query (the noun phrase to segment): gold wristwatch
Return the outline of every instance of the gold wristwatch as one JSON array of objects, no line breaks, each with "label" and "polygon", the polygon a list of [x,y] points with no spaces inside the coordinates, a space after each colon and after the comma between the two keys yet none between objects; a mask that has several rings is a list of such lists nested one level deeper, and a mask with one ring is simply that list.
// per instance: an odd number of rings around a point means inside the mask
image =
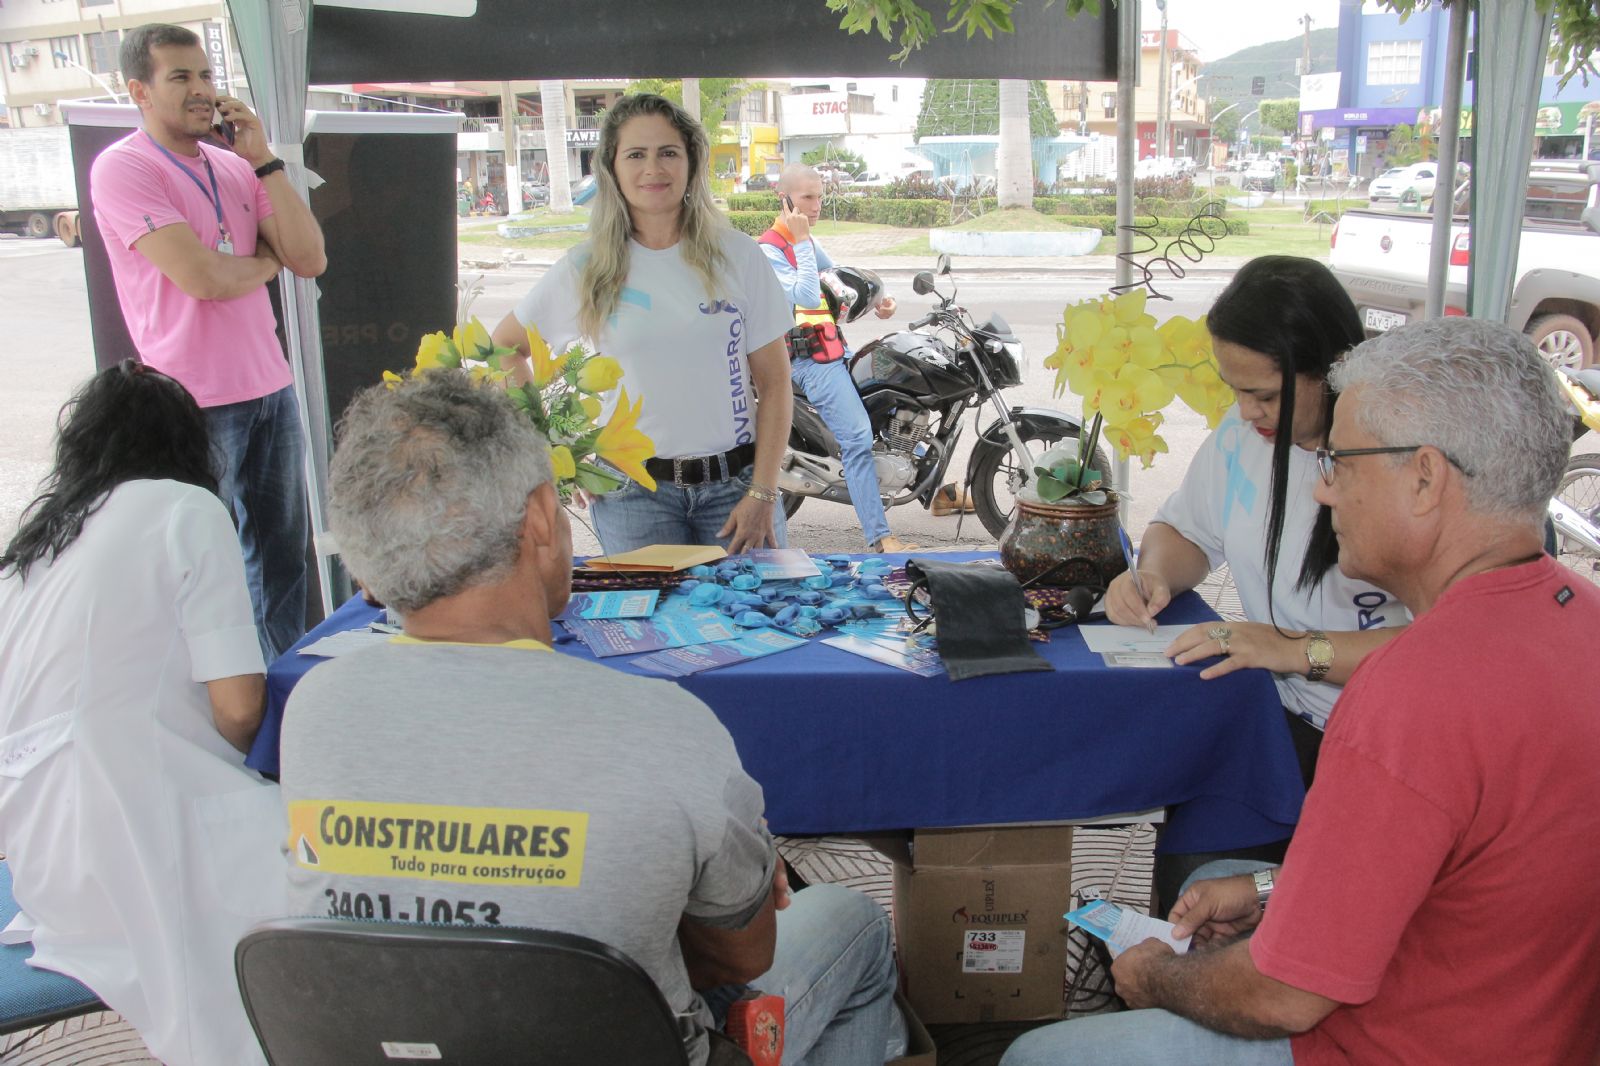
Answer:
[{"label": "gold wristwatch", "polygon": [[1334,647],[1324,632],[1319,630],[1311,630],[1307,632],[1308,640],[1306,651],[1308,665],[1307,680],[1314,682],[1322,681],[1330,670],[1334,656]]}]

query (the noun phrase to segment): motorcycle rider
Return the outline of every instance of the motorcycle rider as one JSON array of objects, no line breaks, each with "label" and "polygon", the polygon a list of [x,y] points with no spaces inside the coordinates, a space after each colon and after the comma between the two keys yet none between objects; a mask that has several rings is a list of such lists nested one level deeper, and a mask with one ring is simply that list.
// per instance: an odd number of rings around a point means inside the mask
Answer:
[{"label": "motorcycle rider", "polygon": [[[848,368],[851,351],[844,343],[823,296],[820,272],[835,265],[811,235],[811,227],[821,215],[823,182],[818,172],[810,166],[798,163],[787,166],[779,178],[780,214],[773,227],[757,239],[796,309],[796,325],[818,327],[829,338],[821,347],[829,362],[798,354],[791,359],[791,378],[797,389],[803,391],[839,444],[845,479],[866,541],[873,552],[904,552],[915,547],[890,534],[876,473],[871,425]],[[874,310],[879,319],[890,319],[896,310],[895,298],[885,295]]]}]

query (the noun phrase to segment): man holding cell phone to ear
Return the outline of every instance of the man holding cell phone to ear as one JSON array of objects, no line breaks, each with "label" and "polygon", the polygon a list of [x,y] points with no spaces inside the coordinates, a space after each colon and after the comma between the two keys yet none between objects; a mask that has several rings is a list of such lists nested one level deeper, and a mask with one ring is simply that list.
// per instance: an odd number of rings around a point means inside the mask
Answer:
[{"label": "man holding cell phone to ear", "polygon": [[197,35],[179,25],[151,24],[127,31],[119,55],[130,96],[141,111],[142,128],[104,150],[91,168],[90,185],[96,219],[103,234],[124,319],[142,361],[183,383],[205,412],[216,459],[219,494],[235,515],[243,546],[260,642],[269,662],[303,634],[306,597],[305,557],[308,532],[303,467],[304,440],[289,367],[280,344],[266,284],[284,268],[301,277],[320,276],[326,265],[321,229],[271,149],[260,121],[238,98],[216,92],[209,61]]},{"label": "man holding cell phone to ear", "polygon": [[[851,352],[846,346],[825,361],[801,356],[791,359],[791,380],[806,395],[838,442],[847,485],[868,547],[875,552],[901,552],[914,548],[890,533],[873,459],[871,424],[849,370]],[[798,163],[787,166],[779,178],[780,213],[773,227],[757,239],[795,308],[797,326],[823,319],[833,322],[822,291],[820,272],[835,265],[811,236],[811,226],[820,218],[823,186],[821,176],[810,166]],[[893,297],[885,296],[874,310],[879,319],[891,318],[897,308]]]}]

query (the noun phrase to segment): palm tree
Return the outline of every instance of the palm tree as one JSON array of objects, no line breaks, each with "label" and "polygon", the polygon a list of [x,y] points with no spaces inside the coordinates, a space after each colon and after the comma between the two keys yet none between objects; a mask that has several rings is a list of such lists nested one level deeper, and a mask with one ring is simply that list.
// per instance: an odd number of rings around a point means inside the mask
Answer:
[{"label": "palm tree", "polygon": [[997,156],[997,192],[999,208],[1031,208],[1033,199],[1033,181],[1028,103],[1029,81],[1000,78],[998,85],[999,141]]},{"label": "palm tree", "polygon": [[566,139],[567,133],[564,82],[557,80],[540,81],[540,90],[547,160],[551,212],[558,214],[571,213],[573,209],[569,177]]}]

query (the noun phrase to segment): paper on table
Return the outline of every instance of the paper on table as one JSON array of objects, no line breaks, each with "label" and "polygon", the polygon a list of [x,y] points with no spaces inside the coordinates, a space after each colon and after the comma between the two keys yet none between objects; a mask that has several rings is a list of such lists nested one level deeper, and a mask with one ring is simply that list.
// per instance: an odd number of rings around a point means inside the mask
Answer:
[{"label": "paper on table", "polygon": [[720,546],[680,545],[662,545],[658,544],[615,555],[590,558],[584,565],[589,569],[606,571],[675,572],[697,565],[714,562],[725,557],[726,553]]},{"label": "paper on table", "polygon": [[386,643],[391,639],[391,634],[362,629],[339,632],[323,638],[300,650],[299,654],[317,657],[332,658],[370,647]]},{"label": "paper on table", "polygon": [[1190,938],[1174,939],[1171,934],[1175,927],[1172,923],[1120,906],[1105,900],[1096,900],[1063,916],[1067,920],[1106,942],[1113,959],[1134,945],[1151,938],[1161,940],[1179,954],[1186,953],[1190,945]]},{"label": "paper on table", "polygon": [[1078,625],[1077,630],[1088,646],[1089,650],[1097,653],[1128,652],[1162,653],[1178,635],[1191,628],[1190,624],[1176,624],[1158,625],[1153,634],[1138,626],[1120,626],[1108,624]]}]

